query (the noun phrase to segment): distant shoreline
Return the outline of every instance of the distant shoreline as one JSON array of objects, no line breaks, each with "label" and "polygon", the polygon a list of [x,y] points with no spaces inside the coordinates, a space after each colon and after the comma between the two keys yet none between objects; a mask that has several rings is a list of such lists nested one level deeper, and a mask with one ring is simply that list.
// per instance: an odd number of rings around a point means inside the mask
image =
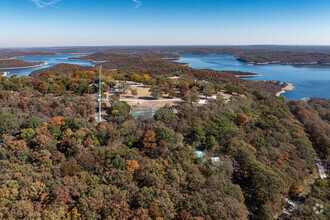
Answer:
[{"label": "distant shoreline", "polygon": [[261,62],[252,62],[241,60],[240,61],[239,57],[235,59],[241,62],[246,63],[248,65],[272,65],[276,64],[283,65],[330,65],[330,63],[311,62],[285,62],[277,61]]},{"label": "distant shoreline", "polygon": [[71,60],[86,61],[90,61],[96,63],[104,63],[109,61],[99,61],[91,59],[77,59],[79,58],[83,58],[81,57],[71,57],[67,58],[67,60]]},{"label": "distant shoreline", "polygon": [[254,74],[252,75],[235,75],[236,77],[243,78],[251,78],[263,76],[259,74]]},{"label": "distant shoreline", "polygon": [[174,58],[169,57],[161,58],[164,60],[179,60],[183,57],[180,56],[175,58],[173,57]]},{"label": "distant shoreline", "polygon": [[279,96],[287,91],[293,90],[295,87],[294,88],[293,84],[289,83],[286,84],[288,85],[283,88],[282,89],[282,90],[276,93],[276,96]]}]

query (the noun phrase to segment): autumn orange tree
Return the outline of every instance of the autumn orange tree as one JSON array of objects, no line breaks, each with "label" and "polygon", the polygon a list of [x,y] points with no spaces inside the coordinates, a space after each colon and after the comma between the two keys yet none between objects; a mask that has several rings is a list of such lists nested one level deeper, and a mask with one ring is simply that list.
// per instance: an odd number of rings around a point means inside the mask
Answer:
[{"label": "autumn orange tree", "polygon": [[129,173],[133,175],[135,172],[139,167],[139,163],[137,161],[133,160],[126,160],[126,168]]},{"label": "autumn orange tree", "polygon": [[56,126],[63,127],[61,126],[65,125],[64,117],[60,116],[55,116],[57,117],[54,117],[47,122],[51,125],[58,125]]},{"label": "autumn orange tree", "polygon": [[246,114],[242,113],[237,113],[236,120],[236,124],[240,127],[244,125],[248,122],[248,116],[247,118]]},{"label": "autumn orange tree", "polygon": [[147,153],[152,153],[156,147],[156,135],[154,131],[153,130],[150,130],[146,131],[142,138],[141,142],[142,146],[142,150]]}]

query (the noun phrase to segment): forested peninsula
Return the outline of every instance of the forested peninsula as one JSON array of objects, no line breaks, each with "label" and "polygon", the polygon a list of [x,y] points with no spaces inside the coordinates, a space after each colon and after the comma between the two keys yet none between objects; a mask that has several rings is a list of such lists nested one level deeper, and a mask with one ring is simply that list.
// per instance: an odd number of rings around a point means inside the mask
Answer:
[{"label": "forested peninsula", "polygon": [[29,62],[17,59],[9,59],[7,60],[0,60],[0,69],[15,69],[26,68],[30,68],[44,65],[46,63],[42,62]]},{"label": "forested peninsula", "polygon": [[274,52],[270,51],[272,52],[259,52],[247,53],[242,55],[237,59],[240,61],[247,62],[245,63],[252,64],[282,64],[301,65],[324,64],[330,65],[330,54],[320,53],[293,52],[286,51],[284,52]]},{"label": "forested peninsula", "polygon": [[172,62],[154,54],[136,54],[132,55],[126,54],[120,54],[105,52],[99,52],[84,56],[72,58],[77,59],[98,61],[102,61],[102,64],[98,64],[107,69],[117,70],[132,73],[156,75],[166,75],[171,74],[186,77],[190,79],[194,79],[211,81],[219,83],[231,83],[238,86],[238,85],[242,84],[254,89],[258,89],[275,94],[283,89],[282,88],[286,86],[278,82],[257,82],[238,78],[248,76],[257,78],[258,74],[239,71],[225,71],[203,70],[196,69],[188,67],[181,63]]}]

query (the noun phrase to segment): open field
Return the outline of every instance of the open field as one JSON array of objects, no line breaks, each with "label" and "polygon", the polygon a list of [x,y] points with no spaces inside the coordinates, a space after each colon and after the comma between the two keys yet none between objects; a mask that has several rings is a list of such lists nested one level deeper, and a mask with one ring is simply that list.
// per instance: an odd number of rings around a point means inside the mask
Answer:
[{"label": "open field", "polygon": [[[136,88],[137,90],[137,95],[133,97],[130,90],[127,90],[126,94],[121,94],[120,96],[120,100],[126,102],[132,107],[133,111],[139,110],[138,111],[148,110],[152,109],[153,110],[157,110],[165,106],[169,107],[177,105],[183,102],[184,102],[181,98],[169,98],[165,93],[162,98],[156,99],[156,100],[152,98],[149,91],[150,87],[141,85],[132,85],[131,88]],[[223,91],[219,93],[224,98],[226,103],[231,99],[232,95],[227,93]],[[207,98],[203,95],[201,93],[200,97],[200,101],[199,99],[198,105],[203,105],[207,103]],[[215,99],[217,95],[213,95],[210,99]],[[179,94],[177,90],[177,96],[179,97]]]},{"label": "open field", "polygon": [[120,100],[126,102],[131,105],[132,109],[135,110],[148,110],[152,108],[153,110],[157,110],[165,106],[172,106],[176,105],[181,102],[183,102],[184,101],[178,98],[174,98],[172,99],[167,97],[166,93],[160,98],[156,100],[152,98],[149,91],[150,87],[148,87],[141,85],[132,85],[131,88],[133,88],[137,89],[137,95],[133,97],[130,90],[127,90],[126,94],[120,94]]}]

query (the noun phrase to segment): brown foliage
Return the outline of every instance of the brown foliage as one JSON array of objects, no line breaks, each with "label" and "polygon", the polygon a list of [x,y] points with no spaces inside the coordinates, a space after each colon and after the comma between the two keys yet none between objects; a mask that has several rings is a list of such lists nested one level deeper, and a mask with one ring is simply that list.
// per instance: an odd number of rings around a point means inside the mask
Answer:
[{"label": "brown foliage", "polygon": [[238,113],[236,117],[236,124],[241,127],[241,126],[245,125],[248,121],[248,116],[247,118],[246,114],[242,113]]},{"label": "brown foliage", "polygon": [[32,140],[31,142],[35,145],[35,148],[36,150],[45,149],[52,143],[53,139],[52,135],[50,133],[47,128],[43,127],[39,127],[36,129],[36,133],[35,136]]},{"label": "brown foliage", "polygon": [[70,193],[68,187],[65,187],[61,188],[57,187],[52,190],[52,196],[54,197],[54,201],[61,204],[70,203],[71,203],[72,199],[70,195]]},{"label": "brown foliage", "polygon": [[61,164],[61,170],[62,176],[67,176],[67,175],[71,176],[75,175],[79,173],[81,169],[80,165],[76,164],[78,163],[74,161],[66,161]]},{"label": "brown foliage", "polygon": [[65,75],[69,73],[73,73],[77,71],[93,71],[95,67],[83,66],[76,65],[72,64],[67,64],[61,63],[63,64],[58,64],[54,66],[48,68],[44,68],[39,70],[33,71],[30,75],[30,76],[38,78],[43,78],[47,77],[48,74],[56,75],[57,74]]},{"label": "brown foliage", "polygon": [[150,216],[149,215],[149,211],[146,209],[140,208],[136,210],[135,209],[134,215],[132,219],[133,220],[151,220]]},{"label": "brown foliage", "polygon": [[60,127],[66,124],[65,123],[65,122],[63,117],[61,116],[58,116],[54,117],[47,122],[51,125],[56,125]]},{"label": "brown foliage", "polygon": [[149,153],[153,152],[156,147],[156,136],[154,131],[152,130],[148,130],[144,135],[141,142],[142,144],[143,151]]},{"label": "brown foliage", "polygon": [[20,99],[19,106],[21,109],[27,109],[29,105],[30,99],[29,97],[23,97]]},{"label": "brown foliage", "polygon": [[9,148],[15,152],[20,152],[26,150],[27,148],[26,142],[23,140],[15,140],[10,142],[9,141],[8,147],[9,145]]},{"label": "brown foliage", "polygon": [[139,163],[137,161],[133,160],[126,160],[126,168],[129,173],[133,175],[135,172],[139,167]]},{"label": "brown foliage", "polygon": [[61,163],[65,161],[66,159],[64,154],[58,151],[57,151],[53,153],[52,156],[52,160],[56,163]]},{"label": "brown foliage", "polygon": [[56,85],[54,92],[55,97],[56,96],[60,96],[63,92],[63,90],[61,86],[60,85]]},{"label": "brown foliage", "polygon": [[131,218],[133,214],[128,203],[124,201],[123,201],[119,203],[111,203],[110,207],[109,207],[111,210],[111,217],[114,219],[129,219]]},{"label": "brown foliage", "polygon": [[82,148],[83,150],[83,145],[79,144],[79,142],[75,137],[71,136],[72,137],[67,137],[63,139],[58,147],[58,149],[68,155],[72,155],[81,152]]},{"label": "brown foliage", "polygon": [[34,208],[32,202],[24,200],[19,200],[13,205],[12,210],[12,218],[16,218],[25,219],[29,217],[34,211]]},{"label": "brown foliage", "polygon": [[192,215],[187,211],[185,210],[181,210],[178,214],[176,218],[178,220],[190,220],[192,219]]}]

